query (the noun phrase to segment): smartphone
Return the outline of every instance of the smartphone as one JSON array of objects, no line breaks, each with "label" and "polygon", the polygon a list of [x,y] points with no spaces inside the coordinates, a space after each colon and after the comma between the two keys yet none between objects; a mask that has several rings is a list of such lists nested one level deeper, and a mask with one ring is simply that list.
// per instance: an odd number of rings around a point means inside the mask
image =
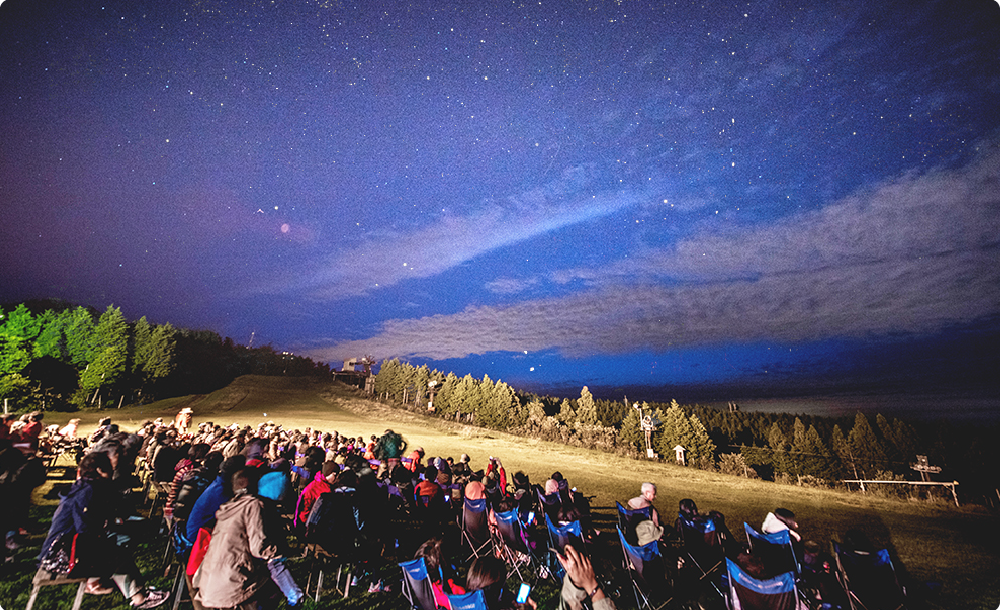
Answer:
[{"label": "smartphone", "polygon": [[530,511],[527,516],[526,523],[527,525],[532,526],[534,525],[535,521],[535,515],[534,511]]},{"label": "smartphone", "polygon": [[526,604],[531,590],[531,586],[527,583],[521,583],[516,599],[516,603],[521,604]]}]

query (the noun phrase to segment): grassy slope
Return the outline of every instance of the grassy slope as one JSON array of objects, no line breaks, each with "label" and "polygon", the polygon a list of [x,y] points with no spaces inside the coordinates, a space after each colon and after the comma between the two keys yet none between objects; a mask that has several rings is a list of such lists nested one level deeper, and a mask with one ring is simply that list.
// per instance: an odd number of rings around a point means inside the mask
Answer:
[{"label": "grassy slope", "polygon": [[658,485],[657,510],[671,522],[679,499],[693,497],[702,510],[715,509],[725,514],[731,530],[739,536],[744,520],[757,527],[769,510],[781,505],[796,512],[803,537],[824,543],[853,527],[867,532],[873,541],[893,549],[912,576],[919,581],[939,581],[945,586],[933,605],[945,608],[995,608],[1000,602],[1000,576],[995,566],[1000,563],[996,517],[977,509],[880,500],[860,495],[786,486],[709,473],[670,464],[636,461],[598,452],[563,446],[418,416],[359,398],[352,390],[306,379],[244,377],[224,389],[205,396],[181,398],[109,412],[82,414],[82,428],[91,430],[100,416],[109,415],[125,429],[134,429],[142,420],[157,417],[171,418],[183,406],[193,407],[195,422],[256,424],[269,418],[288,427],[313,427],[366,438],[391,427],[402,434],[412,446],[423,446],[428,456],[470,454],[474,468],[484,467],[488,455],[501,456],[509,475],[523,469],[537,483],[559,469],[574,486],[596,496],[594,506],[610,508],[604,521],[609,524],[615,500],[623,501],[637,494],[640,482],[650,480]]}]

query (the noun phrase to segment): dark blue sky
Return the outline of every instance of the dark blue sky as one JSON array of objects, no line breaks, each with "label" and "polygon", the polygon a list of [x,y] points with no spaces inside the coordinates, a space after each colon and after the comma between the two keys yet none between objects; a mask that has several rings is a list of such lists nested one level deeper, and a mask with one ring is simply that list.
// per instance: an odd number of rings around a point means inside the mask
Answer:
[{"label": "dark blue sky", "polygon": [[520,388],[557,392],[588,384],[611,396],[625,390],[708,398],[935,388],[976,391],[997,387],[1000,287],[1000,6],[991,1],[782,3],[778,2],[339,2],[332,0],[44,3],[7,0],[0,5],[0,237],[4,249],[0,301],[54,296],[188,327],[212,329],[246,344],[250,337],[336,364],[343,358],[370,354],[503,379]]}]

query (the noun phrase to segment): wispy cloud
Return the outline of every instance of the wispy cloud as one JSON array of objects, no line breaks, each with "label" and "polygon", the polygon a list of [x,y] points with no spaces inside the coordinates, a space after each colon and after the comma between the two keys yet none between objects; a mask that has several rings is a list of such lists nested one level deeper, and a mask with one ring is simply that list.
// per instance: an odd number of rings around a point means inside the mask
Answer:
[{"label": "wispy cloud", "polygon": [[361,295],[408,280],[433,277],[487,252],[561,228],[599,218],[642,203],[651,196],[652,190],[606,190],[592,195],[593,169],[583,166],[565,169],[560,178],[542,187],[511,196],[489,208],[462,215],[445,216],[435,223],[405,234],[387,234],[340,251],[326,262],[321,270],[297,281],[294,287],[310,289],[316,299],[334,300]]},{"label": "wispy cloud", "polygon": [[[821,211],[799,215],[772,226],[692,235],[671,248],[645,251],[641,257],[575,275],[587,285],[586,291],[565,297],[534,300],[505,307],[472,307],[460,313],[386,322],[377,336],[315,351],[317,357],[332,359],[349,352],[441,359],[491,352],[556,349],[568,355],[627,352],[640,349],[664,350],[674,345],[765,339],[792,341],[837,337],[930,332],[1000,314],[1000,152],[995,149],[965,167],[903,176],[827,206]],[[556,279],[568,282],[575,274],[566,271]]]}]

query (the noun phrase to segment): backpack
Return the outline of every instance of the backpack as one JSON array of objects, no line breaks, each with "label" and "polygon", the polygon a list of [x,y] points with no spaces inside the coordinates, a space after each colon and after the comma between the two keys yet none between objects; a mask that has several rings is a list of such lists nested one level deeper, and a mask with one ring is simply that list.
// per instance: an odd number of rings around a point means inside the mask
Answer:
[{"label": "backpack", "polygon": [[189,516],[192,509],[196,501],[212,481],[207,475],[203,467],[187,473],[183,479],[181,485],[174,503],[173,515],[175,519],[186,520]]},{"label": "backpack", "polygon": [[353,554],[357,547],[359,534],[358,519],[358,511],[355,500],[355,492],[334,491],[321,494],[314,504],[306,521],[305,540],[306,544],[317,544],[329,553],[340,556]]}]

